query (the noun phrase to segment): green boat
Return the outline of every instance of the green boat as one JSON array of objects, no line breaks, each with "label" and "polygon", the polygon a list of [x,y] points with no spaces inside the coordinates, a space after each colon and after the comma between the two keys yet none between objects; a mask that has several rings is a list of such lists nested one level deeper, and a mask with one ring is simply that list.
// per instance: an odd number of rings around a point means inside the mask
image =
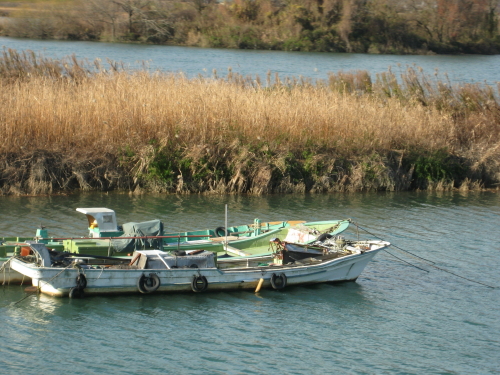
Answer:
[{"label": "green boat", "polygon": [[78,212],[82,213],[87,217],[89,234],[88,238],[80,239],[62,239],[65,251],[95,255],[114,255],[127,254],[139,249],[156,249],[161,248],[167,251],[198,250],[202,249],[218,253],[223,253],[231,251],[236,255],[243,255],[255,248],[268,247],[270,240],[276,238],[283,239],[287,236],[289,228],[300,227],[305,234],[302,240],[293,241],[300,243],[307,243],[312,241],[322,234],[334,235],[342,232],[349,227],[349,220],[339,220],[308,222],[296,220],[268,222],[262,222],[256,218],[252,224],[214,228],[171,233],[165,233],[160,219],[139,223],[133,222],[118,226],[115,212],[107,208],[76,208]]}]

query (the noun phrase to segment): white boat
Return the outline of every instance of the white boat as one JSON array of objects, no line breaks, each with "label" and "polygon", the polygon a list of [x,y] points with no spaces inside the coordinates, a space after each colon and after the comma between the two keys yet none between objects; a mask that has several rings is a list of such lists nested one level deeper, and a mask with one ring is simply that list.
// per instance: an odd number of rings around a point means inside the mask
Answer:
[{"label": "white boat", "polygon": [[27,284],[27,283],[31,284],[31,280],[26,276],[14,270],[10,266],[10,262],[11,258],[0,258],[0,285],[18,285]]},{"label": "white boat", "polygon": [[248,261],[243,265],[217,259],[216,253],[202,250],[194,250],[183,256],[179,256],[159,250],[149,250],[135,251],[132,260],[107,257],[79,257],[74,254],[60,253],[48,250],[44,244],[38,243],[30,244],[31,251],[29,256],[17,256],[11,259],[11,268],[32,279],[33,290],[53,296],[79,298],[85,295],[140,293],[194,292],[249,289],[257,291],[263,288],[283,289],[288,286],[356,280],[371,259],[380,251],[391,245],[387,242],[374,240],[360,241],[346,241],[342,238],[337,237],[321,242],[317,242],[313,245],[301,245],[277,241],[274,256],[270,262],[254,264]]}]

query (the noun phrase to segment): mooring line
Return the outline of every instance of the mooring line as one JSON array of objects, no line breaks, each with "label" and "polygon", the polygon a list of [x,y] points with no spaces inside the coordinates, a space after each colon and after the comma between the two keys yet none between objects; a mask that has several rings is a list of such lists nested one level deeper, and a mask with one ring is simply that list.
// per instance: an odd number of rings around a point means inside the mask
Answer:
[{"label": "mooring line", "polygon": [[12,305],[16,305],[21,302],[30,297],[34,295],[35,294],[28,294],[20,300],[16,302],[12,303]]},{"label": "mooring line", "polygon": [[385,252],[399,260],[403,262],[408,264],[409,265],[426,272],[429,273],[429,271],[414,265],[396,256],[385,249],[384,250]]},{"label": "mooring line", "polygon": [[495,289],[498,287],[493,286],[480,282],[470,279],[460,275],[454,273],[445,269],[438,267],[434,265],[430,265],[430,266],[435,268],[444,272],[446,272],[457,277],[464,279],[468,281],[482,285],[493,289]]},{"label": "mooring line", "polygon": [[[425,261],[432,264],[434,264],[436,263],[432,261],[417,255],[407,250],[405,250],[391,243],[391,246],[402,251],[411,255],[415,257]],[[360,227],[359,226],[357,223],[354,223],[355,225],[369,234],[383,241],[385,241],[385,240],[370,232],[364,228]]]},{"label": "mooring line", "polygon": [[[61,274],[63,272],[73,266],[75,265],[72,262],[71,264],[64,268],[57,274],[50,279],[47,283],[51,281]],[[20,300],[13,303],[11,304],[13,305],[17,305],[17,304],[34,295],[35,294],[28,294]],[[37,288],[39,292],[40,290],[40,282],[38,287]],[[39,280],[42,281],[44,280]]]},{"label": "mooring line", "polygon": [[[3,272],[3,280],[2,285],[3,287],[6,283],[6,267],[9,262],[15,257],[13,256],[11,256],[8,260],[4,262],[0,268],[0,272]],[[10,275],[10,263],[9,265],[9,277]],[[7,285],[10,285],[10,279],[9,282]]]},{"label": "mooring line", "polygon": [[[392,246],[402,251],[412,255],[428,263],[429,266],[452,275],[468,281],[474,283],[485,286],[489,288],[496,289],[497,287],[473,280],[457,274],[442,268],[435,265],[435,262],[431,261],[427,259],[416,255],[406,250],[404,250],[396,246],[391,243],[391,247]],[[365,229],[359,226],[357,223],[353,222],[358,228],[363,230],[369,234],[385,242],[385,240],[372,233]],[[400,260],[413,266],[424,271],[428,272],[430,271],[425,270],[414,265],[399,258],[385,250],[389,254]]]}]

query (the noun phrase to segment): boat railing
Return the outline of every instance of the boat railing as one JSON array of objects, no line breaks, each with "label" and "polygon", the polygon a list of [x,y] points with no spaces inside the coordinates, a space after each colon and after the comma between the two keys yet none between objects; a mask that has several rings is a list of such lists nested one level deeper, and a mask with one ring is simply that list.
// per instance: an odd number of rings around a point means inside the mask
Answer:
[{"label": "boat railing", "polygon": [[42,241],[52,241],[73,240],[102,240],[133,239],[153,239],[174,238],[178,238],[191,237],[195,238],[204,237],[212,237],[209,235],[191,235],[179,234],[181,235],[159,236],[129,236],[107,237],[75,237],[57,238],[53,237],[45,238],[37,238],[37,240]]},{"label": "boat railing", "polygon": [[[55,237],[43,238],[39,237],[34,239],[36,242],[43,243],[43,241],[49,242],[48,247],[54,242],[58,242],[67,240],[74,241],[89,241],[98,240],[109,241],[110,249],[109,247],[108,253],[111,249],[112,243],[113,240],[136,239],[144,240],[153,239],[159,239],[172,238],[177,239],[176,244],[179,251],[181,244],[181,240],[188,237],[197,238],[203,237],[205,238],[211,236],[203,235],[194,235],[178,234],[180,235],[156,236],[135,236],[101,237]],[[161,241],[158,247],[162,250],[165,245],[163,241]],[[26,242],[22,243],[18,243],[15,245],[21,246],[25,245]]]}]

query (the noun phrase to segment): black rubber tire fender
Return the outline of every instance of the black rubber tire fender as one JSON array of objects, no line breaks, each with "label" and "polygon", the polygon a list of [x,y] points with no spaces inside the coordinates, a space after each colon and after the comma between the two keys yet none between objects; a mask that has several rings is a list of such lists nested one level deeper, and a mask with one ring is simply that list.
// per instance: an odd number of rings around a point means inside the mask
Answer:
[{"label": "black rubber tire fender", "polygon": [[81,289],[85,289],[87,286],[87,280],[85,275],[80,273],[76,278],[76,287]]},{"label": "black rubber tire fender", "polygon": [[84,290],[81,288],[77,287],[73,287],[72,289],[71,287],[69,294],[69,298],[76,299],[80,299],[84,297]]},{"label": "black rubber tire fender", "polygon": [[287,278],[285,274],[283,273],[273,273],[270,279],[271,285],[275,290],[280,290],[286,287],[287,282]]},{"label": "black rubber tire fender", "polygon": [[227,235],[228,235],[228,233],[225,227],[221,226],[219,227],[217,227],[214,231],[216,236],[219,237],[223,237]]},{"label": "black rubber tire fender", "polygon": [[191,283],[191,287],[194,292],[202,292],[206,290],[208,286],[208,282],[205,276],[201,275],[194,275]]},{"label": "black rubber tire fender", "polygon": [[140,292],[144,294],[148,294],[153,292],[157,290],[160,286],[161,283],[158,275],[154,273],[151,273],[147,276],[143,274],[140,277],[137,282],[137,287],[139,291]]},{"label": "black rubber tire fender", "polygon": [[154,273],[150,273],[148,278],[147,276],[146,281],[144,285],[144,289],[149,293],[156,291],[160,286],[160,279],[158,275]]}]

